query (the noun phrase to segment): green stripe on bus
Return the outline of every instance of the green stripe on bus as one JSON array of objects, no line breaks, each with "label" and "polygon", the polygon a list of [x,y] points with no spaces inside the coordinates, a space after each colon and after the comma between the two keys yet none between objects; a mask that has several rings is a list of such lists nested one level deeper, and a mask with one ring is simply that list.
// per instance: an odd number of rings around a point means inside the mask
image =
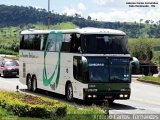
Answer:
[{"label": "green stripe on bus", "polygon": [[[53,31],[49,33],[45,47],[44,54],[44,60],[43,75],[43,83],[45,86],[49,86],[49,84],[53,91],[54,90],[58,87],[58,86],[60,75],[60,63],[61,55],[60,51],[62,43],[62,41],[63,37],[61,32],[56,33]],[[53,42],[54,44],[55,40],[57,40],[59,43],[58,58],[58,60],[55,68],[52,73],[50,77],[47,76],[46,67],[46,57],[49,50],[50,42]],[[57,71],[56,79],[53,84],[52,82],[51,84],[51,82],[53,79],[55,75],[55,73]],[[51,40],[50,38],[51,34],[53,36]],[[55,39],[56,37],[57,39]]]}]

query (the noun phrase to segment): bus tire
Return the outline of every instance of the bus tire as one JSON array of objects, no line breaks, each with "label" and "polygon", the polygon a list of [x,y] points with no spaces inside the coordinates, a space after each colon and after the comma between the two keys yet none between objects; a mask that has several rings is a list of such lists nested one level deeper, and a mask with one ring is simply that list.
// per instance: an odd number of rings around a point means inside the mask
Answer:
[{"label": "bus tire", "polygon": [[36,76],[33,76],[32,79],[32,91],[35,92],[37,91],[37,81]]},{"label": "bus tire", "polygon": [[111,106],[113,104],[114,100],[115,99],[108,99],[108,102]]},{"label": "bus tire", "polygon": [[30,75],[28,75],[27,78],[27,89],[30,91],[32,91],[32,80]]},{"label": "bus tire", "polygon": [[73,101],[73,88],[71,83],[70,82],[67,86],[66,93],[66,97],[68,101]]}]

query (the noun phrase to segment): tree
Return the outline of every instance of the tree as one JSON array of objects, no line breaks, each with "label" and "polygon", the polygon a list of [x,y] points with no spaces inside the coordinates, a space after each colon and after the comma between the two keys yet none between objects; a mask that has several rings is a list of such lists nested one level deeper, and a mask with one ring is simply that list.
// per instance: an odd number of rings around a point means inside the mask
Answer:
[{"label": "tree", "polygon": [[87,19],[90,20],[92,19],[91,16],[88,16]]},{"label": "tree", "polygon": [[131,44],[133,45],[130,45],[130,48],[132,56],[134,56],[140,60],[142,62],[150,62],[153,57],[152,50],[152,42],[150,40],[142,38],[140,38],[138,39]]}]

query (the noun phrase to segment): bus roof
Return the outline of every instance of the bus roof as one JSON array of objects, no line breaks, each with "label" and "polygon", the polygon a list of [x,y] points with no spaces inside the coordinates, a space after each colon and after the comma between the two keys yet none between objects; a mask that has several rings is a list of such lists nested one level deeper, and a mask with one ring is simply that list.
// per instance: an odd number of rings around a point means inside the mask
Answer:
[{"label": "bus roof", "polygon": [[72,33],[87,34],[107,34],[114,35],[112,34],[119,35],[126,35],[123,31],[111,29],[97,28],[89,27],[85,27],[87,28],[78,28],[74,29],[60,30],[33,30],[35,29],[25,30],[20,33],[23,34],[47,34],[53,31],[57,33],[57,32],[68,33]]}]

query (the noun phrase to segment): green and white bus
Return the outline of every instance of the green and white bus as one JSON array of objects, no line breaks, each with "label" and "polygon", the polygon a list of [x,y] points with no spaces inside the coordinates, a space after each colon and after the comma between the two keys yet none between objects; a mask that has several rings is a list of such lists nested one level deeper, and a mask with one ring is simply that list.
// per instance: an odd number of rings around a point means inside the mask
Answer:
[{"label": "green and white bus", "polygon": [[41,89],[61,94],[66,96],[67,100],[71,101],[75,98],[83,100],[103,100],[108,99],[111,103],[116,99],[129,99],[130,97],[131,90],[130,86],[131,82],[131,58],[129,53],[127,36],[124,32],[117,30],[110,29],[90,28],[76,28],[78,29],[62,30],[26,30],[21,32],[20,49],[20,82],[26,85],[30,91],[36,91],[37,89]]}]

